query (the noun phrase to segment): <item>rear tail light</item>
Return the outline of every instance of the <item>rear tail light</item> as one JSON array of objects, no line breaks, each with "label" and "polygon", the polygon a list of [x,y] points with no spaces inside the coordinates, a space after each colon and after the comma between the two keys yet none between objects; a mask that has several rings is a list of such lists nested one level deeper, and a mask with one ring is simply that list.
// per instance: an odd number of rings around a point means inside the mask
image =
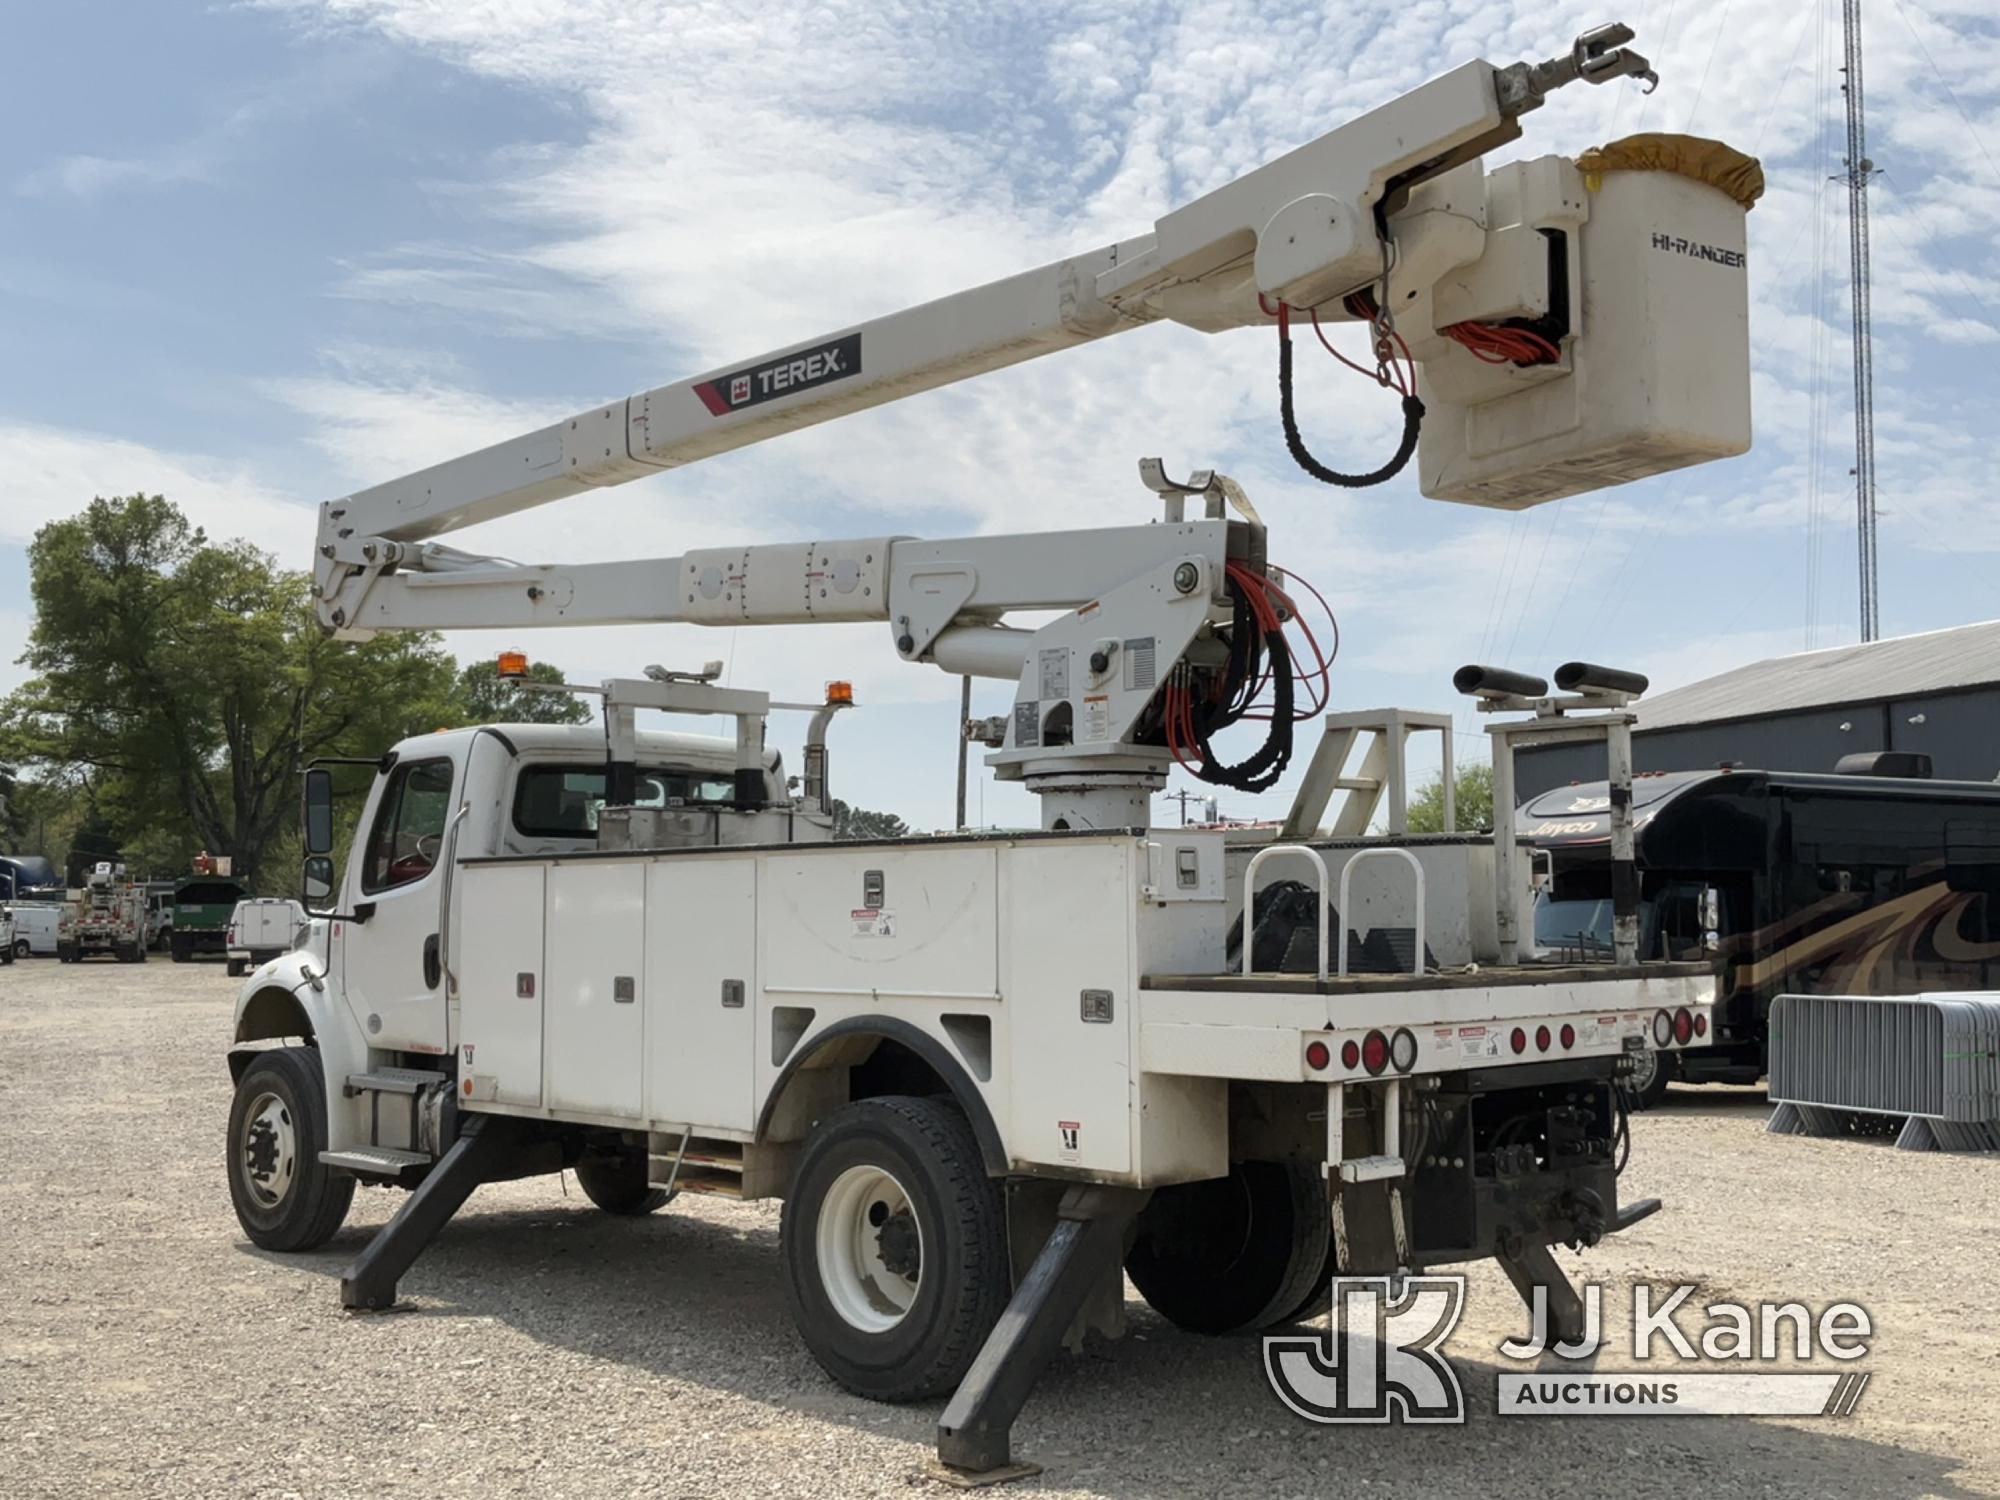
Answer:
[{"label": "rear tail light", "polygon": [[1708,1030],[1708,1021],[1706,1015],[1698,1013],[1693,1018],[1694,1033],[1698,1037],[1705,1037]]},{"label": "rear tail light", "polygon": [[1546,1024],[1537,1026],[1535,1034],[1535,1042],[1537,1050],[1545,1053],[1551,1045],[1551,1033],[1549,1028]]},{"label": "rear tail light", "polygon": [[1315,1071],[1324,1071],[1331,1062],[1330,1050],[1324,1042],[1315,1040],[1306,1045],[1305,1059],[1309,1067]]},{"label": "rear tail light", "polygon": [[1576,1035],[1573,1025],[1566,1023],[1561,1026],[1559,1036],[1562,1048],[1566,1050],[1570,1049],[1575,1045]]},{"label": "rear tail light", "polygon": [[1510,1046],[1514,1054],[1519,1055],[1525,1052],[1528,1040],[1526,1031],[1520,1027],[1514,1027],[1511,1033]]},{"label": "rear tail light", "polygon": [[1364,1038],[1361,1049],[1363,1066],[1370,1075],[1379,1075],[1387,1067],[1389,1059],[1389,1044],[1386,1036],[1379,1031],[1371,1031]]},{"label": "rear tail light", "polygon": [[1656,1046],[1665,1047],[1671,1042],[1673,1033],[1673,1019],[1666,1011],[1662,1010],[1656,1013],[1652,1023],[1652,1036]]},{"label": "rear tail light", "polygon": [[1687,1008],[1680,1008],[1675,1014],[1673,1021],[1674,1038],[1678,1044],[1685,1045],[1692,1040],[1694,1033],[1694,1023],[1692,1013]]},{"label": "rear tail light", "polygon": [[1359,1044],[1352,1039],[1347,1039],[1342,1046],[1341,1056],[1342,1066],[1351,1071],[1359,1066],[1361,1054]]}]

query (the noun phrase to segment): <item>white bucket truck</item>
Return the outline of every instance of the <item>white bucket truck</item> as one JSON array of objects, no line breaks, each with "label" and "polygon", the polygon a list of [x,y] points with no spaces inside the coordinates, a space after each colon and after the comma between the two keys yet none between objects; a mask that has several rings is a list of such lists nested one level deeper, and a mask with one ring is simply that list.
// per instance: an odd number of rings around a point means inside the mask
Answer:
[{"label": "white bucket truck", "polygon": [[[1038,1368],[1068,1338],[1117,1324],[1127,1268],[1149,1303],[1184,1326],[1222,1332],[1277,1326],[1310,1312],[1335,1272],[1403,1271],[1497,1255],[1524,1294],[1546,1289],[1559,1328],[1579,1307],[1549,1247],[1589,1243],[1650,1210],[1617,1195],[1623,1133],[1616,1080],[1634,1051],[1705,1022],[1715,986],[1701,966],[1514,963],[1514,922],[1528,899],[1510,835],[1462,867],[1427,853],[1455,912],[1440,958],[1424,929],[1425,880],[1396,859],[1345,861],[1369,924],[1403,933],[1409,973],[1349,972],[1346,920],[1319,910],[1334,893],[1309,835],[1234,875],[1253,892],[1285,864],[1318,886],[1306,972],[1260,970],[1220,834],[1151,827],[1151,801],[1174,765],[1246,796],[1273,786],[1326,675],[1298,659],[1297,612],[1262,525],[1229,480],[1199,472],[1184,485],[1141,465],[1162,507],[1152,525],[928,542],[893,535],[691,551],[679,558],[533,566],[468,554],[430,539],[1154,320],[1212,331],[1277,323],[1289,441],[1293,310],[1369,322],[1390,378],[1410,386],[1401,467],[1423,432],[1425,488],[1452,498],[1516,506],[1742,450],[1748,443],[1747,330],[1741,274],[1649,247],[1653,226],[1741,251],[1744,201],[1682,170],[1616,170],[1593,185],[1558,157],[1482,170],[1560,83],[1643,75],[1618,27],[1549,64],[1470,63],[1160,219],[1145,235],[605,407],[322,507],[313,593],[334,632],[679,621],[702,626],[880,621],[898,655],[1019,685],[1011,714],[979,726],[988,766],[1038,794],[1037,831],[862,842],[831,842],[824,733],[838,702],[813,720],[796,795],[767,743],[765,693],[719,686],[712,671],[605,682],[603,730],[504,725],[425,735],[388,749],[379,762],[345,867],[335,874],[325,768],[308,773],[307,903],[320,909],[300,950],[265,966],[244,988],[230,1058],[229,1185],[244,1229],[261,1246],[306,1249],[340,1225],[357,1181],[414,1189],[342,1283],[354,1309],[389,1305],[400,1277],[480,1182],[569,1168],[603,1209],[650,1213],[680,1192],[783,1199],[784,1280],[814,1357],[849,1389],[889,1401],[955,1392],[938,1427],[940,1458],[960,1471],[994,1474]],[[711,741],[639,726],[641,712],[710,715],[728,732]],[[1566,709],[1516,676],[1474,690],[1543,717]],[[1269,731],[1241,761],[1212,738],[1246,716]]]}]

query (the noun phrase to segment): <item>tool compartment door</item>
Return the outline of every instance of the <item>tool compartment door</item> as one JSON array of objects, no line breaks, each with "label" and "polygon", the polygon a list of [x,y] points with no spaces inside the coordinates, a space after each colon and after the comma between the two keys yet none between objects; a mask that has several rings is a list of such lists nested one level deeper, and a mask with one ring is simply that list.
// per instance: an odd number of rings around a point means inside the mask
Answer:
[{"label": "tool compartment door", "polygon": [[868,847],[849,851],[835,846],[805,854],[767,856],[760,899],[761,983],[772,996],[815,995],[880,998],[996,999],[998,983],[998,889],[996,852],[991,847]]},{"label": "tool compartment door", "polygon": [[548,983],[545,1009],[546,1104],[553,1109],[637,1119],[642,1110],[643,1004],[640,991],[644,975],[646,862],[636,860],[611,862],[587,860],[549,866],[547,910]]},{"label": "tool compartment door", "polygon": [[459,912],[479,913],[476,928],[461,918],[453,934],[451,953],[460,991],[460,1079],[473,1085],[467,1099],[533,1107],[542,1105],[545,866],[512,864],[462,867]]},{"label": "tool compartment door", "polygon": [[648,1120],[742,1131],[754,1129],[752,1073],[755,1017],[756,865],[755,858],[704,858],[658,861],[649,867],[647,882],[647,945],[645,977],[646,1113]]}]

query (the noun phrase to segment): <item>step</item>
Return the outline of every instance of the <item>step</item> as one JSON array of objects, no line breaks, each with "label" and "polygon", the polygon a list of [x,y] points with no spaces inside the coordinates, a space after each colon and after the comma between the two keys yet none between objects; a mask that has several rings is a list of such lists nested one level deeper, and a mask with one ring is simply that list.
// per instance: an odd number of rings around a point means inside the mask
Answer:
[{"label": "step", "polygon": [[381,1146],[367,1146],[341,1151],[328,1150],[320,1152],[320,1160],[324,1165],[370,1175],[399,1176],[406,1168],[429,1165],[433,1159],[428,1153]]},{"label": "step", "polygon": [[384,1067],[371,1072],[351,1074],[345,1079],[345,1092],[350,1096],[366,1091],[394,1094],[414,1094],[447,1081],[443,1072],[431,1070]]},{"label": "step", "polygon": [[1361,1183],[1399,1178],[1405,1175],[1407,1168],[1401,1156],[1377,1155],[1367,1157],[1344,1160],[1339,1167],[1341,1180],[1351,1183]]}]

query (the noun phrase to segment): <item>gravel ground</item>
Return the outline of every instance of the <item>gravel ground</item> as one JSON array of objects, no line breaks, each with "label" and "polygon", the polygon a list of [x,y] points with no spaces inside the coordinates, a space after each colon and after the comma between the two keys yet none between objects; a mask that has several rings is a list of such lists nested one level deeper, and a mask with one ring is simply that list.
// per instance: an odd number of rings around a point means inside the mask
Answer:
[{"label": "gravel ground", "polygon": [[[697,1199],[635,1224],[601,1215],[555,1178],[486,1188],[405,1280],[409,1311],[362,1317],[338,1309],[336,1276],[399,1196],[364,1190],[344,1232],[322,1253],[287,1259],[252,1250],[234,1224],[220,1161],[230,1086],[222,1059],[235,986],[217,965],[75,966],[36,959],[0,972],[0,1496],[600,1496],[947,1494],[924,1475],[938,1407],[882,1408],[848,1397],[824,1379],[792,1335],[779,1282],[775,1207]],[[1876,1317],[1871,1387],[1850,1419],[1500,1419],[1491,1414],[1497,1341],[1521,1322],[1510,1290],[1491,1267],[1475,1268],[1467,1318],[1451,1344],[1473,1408],[1464,1428],[1315,1428],[1287,1416],[1264,1383],[1255,1342],[1192,1338],[1132,1302],[1134,1336],[1051,1369],[1015,1430],[1016,1451],[1047,1470],[1005,1494],[1140,1497],[1389,1493],[1496,1496],[2000,1496],[2000,1315],[1989,1290],[2000,1161],[1897,1153],[1878,1143],[1771,1138],[1756,1091],[1686,1090],[1637,1124],[1630,1192],[1663,1196],[1669,1209],[1583,1258],[1581,1268],[1610,1282],[1699,1280],[1717,1296],[1860,1300]]]}]

